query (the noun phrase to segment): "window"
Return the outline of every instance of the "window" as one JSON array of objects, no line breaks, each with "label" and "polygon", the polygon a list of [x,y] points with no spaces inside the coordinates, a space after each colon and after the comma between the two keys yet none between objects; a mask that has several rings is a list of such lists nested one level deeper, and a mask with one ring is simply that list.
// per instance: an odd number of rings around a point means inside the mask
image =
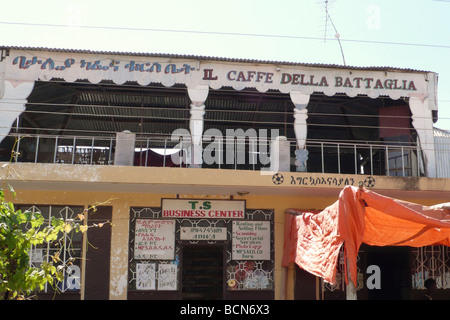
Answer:
[{"label": "window", "polygon": [[[60,263],[68,266],[64,271],[64,280],[53,286],[46,284],[44,292],[80,292],[81,267],[82,247],[82,233],[71,232],[66,234],[58,241],[51,243],[33,246],[30,252],[30,265],[38,266],[43,262],[50,262],[51,258],[55,253],[59,252]],[[56,206],[20,206],[17,208],[23,211],[27,210],[36,213],[42,214],[45,220],[43,227],[50,225],[51,217],[66,219],[76,219],[78,214],[82,213],[84,208],[82,207]]]},{"label": "window", "polygon": [[450,289],[450,264],[449,247],[445,246],[428,246],[424,247],[416,248],[412,251],[412,289],[425,289],[424,283],[426,279],[431,278],[435,279],[438,289]]}]

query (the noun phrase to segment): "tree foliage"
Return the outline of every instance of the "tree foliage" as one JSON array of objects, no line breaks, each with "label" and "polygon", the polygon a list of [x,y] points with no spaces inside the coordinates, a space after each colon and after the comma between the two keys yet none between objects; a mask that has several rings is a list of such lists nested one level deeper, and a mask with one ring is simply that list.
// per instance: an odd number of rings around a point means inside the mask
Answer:
[{"label": "tree foliage", "polygon": [[[63,262],[59,257],[66,248],[62,245],[58,245],[58,250],[50,257],[49,261],[44,261],[38,266],[34,266],[30,261],[30,251],[32,247],[58,242],[67,235],[73,233],[86,232],[89,227],[102,227],[104,223],[94,224],[88,227],[86,223],[87,215],[90,210],[95,211],[97,207],[92,207],[77,215],[77,219],[67,219],[51,217],[50,223],[44,221],[42,213],[28,211],[16,210],[12,202],[6,201],[4,190],[0,189],[0,292],[5,300],[18,299],[25,299],[33,292],[43,290],[46,284],[54,285],[59,281],[64,281],[64,270],[71,265],[72,261]],[[14,189],[9,190],[15,195]]]},{"label": "tree foliage", "polygon": [[64,279],[64,270],[71,262],[63,263],[59,258],[63,247],[56,251],[48,262],[44,261],[38,267],[30,263],[30,250],[35,246],[56,242],[70,232],[85,232],[88,228],[83,222],[86,217],[87,211],[79,214],[77,220],[51,217],[50,224],[44,222],[44,217],[40,213],[28,211],[15,210],[13,203],[5,200],[5,191],[0,189],[0,290],[5,300],[24,298],[34,291],[43,290],[46,283],[52,285]]}]

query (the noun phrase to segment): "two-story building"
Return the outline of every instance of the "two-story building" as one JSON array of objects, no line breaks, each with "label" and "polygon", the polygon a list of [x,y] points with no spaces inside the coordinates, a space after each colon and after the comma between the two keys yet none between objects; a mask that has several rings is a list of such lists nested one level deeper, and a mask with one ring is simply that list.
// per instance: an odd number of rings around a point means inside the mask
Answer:
[{"label": "two-story building", "polygon": [[[387,196],[428,205],[445,202],[450,198],[447,149],[436,150],[434,123],[438,117],[437,94],[437,74],[433,72],[385,67],[355,67],[191,56],[13,47],[0,47],[0,162],[11,162],[8,178],[4,168],[0,172],[18,192],[13,202],[20,208],[40,211],[47,217],[53,215],[74,217],[87,207],[100,205],[88,222],[111,221],[111,225],[68,239],[70,246],[65,259],[75,258],[74,265],[68,269],[65,281],[59,284],[60,293],[55,299],[326,299],[345,298],[343,282],[332,286],[293,265],[286,268],[281,265],[284,242],[284,217],[289,208],[318,212],[334,202],[343,187],[360,185]],[[410,299],[423,290],[423,278],[434,276],[443,295],[449,287],[450,265],[447,246],[425,248],[363,248],[360,254],[359,296],[363,299],[386,297],[387,291],[370,292],[365,285],[367,264],[380,264],[383,277],[391,279],[393,298]],[[44,261],[55,248],[47,247],[33,250],[33,263]]]}]

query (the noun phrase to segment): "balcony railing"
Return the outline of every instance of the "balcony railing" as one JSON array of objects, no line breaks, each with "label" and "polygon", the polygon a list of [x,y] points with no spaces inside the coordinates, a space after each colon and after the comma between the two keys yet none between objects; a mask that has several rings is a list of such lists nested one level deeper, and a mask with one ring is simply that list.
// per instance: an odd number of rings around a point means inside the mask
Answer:
[{"label": "balcony railing", "polygon": [[[196,161],[190,144],[182,141],[172,141],[170,137],[162,137],[136,138],[133,158],[135,166],[164,167],[196,167],[195,162],[201,162],[197,167],[242,170],[259,170],[263,168],[270,169],[270,141],[220,141],[212,142],[204,141],[201,150],[202,157],[201,161]],[[305,146],[308,151],[307,172],[400,176],[423,176],[423,164],[421,158],[421,151],[418,146],[402,145],[308,141]],[[44,163],[82,164],[91,165],[114,165],[114,157],[116,145],[116,137],[86,136],[70,136],[10,134],[0,144],[0,161]],[[290,141],[290,171],[296,172],[295,155],[295,141]]]}]

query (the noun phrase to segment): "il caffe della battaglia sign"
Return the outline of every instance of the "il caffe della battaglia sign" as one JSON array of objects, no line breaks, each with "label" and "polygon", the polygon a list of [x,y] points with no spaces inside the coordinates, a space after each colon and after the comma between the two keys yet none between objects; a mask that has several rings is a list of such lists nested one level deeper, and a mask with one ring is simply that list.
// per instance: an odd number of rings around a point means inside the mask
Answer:
[{"label": "il caffe della battaglia sign", "polygon": [[388,96],[394,99],[413,96],[423,99],[435,95],[435,83],[438,76],[434,73],[397,71],[382,71],[359,69],[316,67],[263,63],[247,63],[190,59],[178,59],[174,58],[96,54],[19,50],[12,50],[2,63],[6,81],[65,79],[68,83],[83,79],[95,83],[105,80],[110,80],[117,84],[123,84],[128,81],[136,82],[141,85],[148,85],[152,83],[160,83],[167,87],[178,83],[184,84],[191,89],[205,84],[214,90],[226,86],[239,90],[246,88],[255,88],[262,92],[273,89],[286,93],[297,91],[307,94],[321,92],[330,96],[340,92],[352,97],[361,94],[374,98],[381,96]]}]

